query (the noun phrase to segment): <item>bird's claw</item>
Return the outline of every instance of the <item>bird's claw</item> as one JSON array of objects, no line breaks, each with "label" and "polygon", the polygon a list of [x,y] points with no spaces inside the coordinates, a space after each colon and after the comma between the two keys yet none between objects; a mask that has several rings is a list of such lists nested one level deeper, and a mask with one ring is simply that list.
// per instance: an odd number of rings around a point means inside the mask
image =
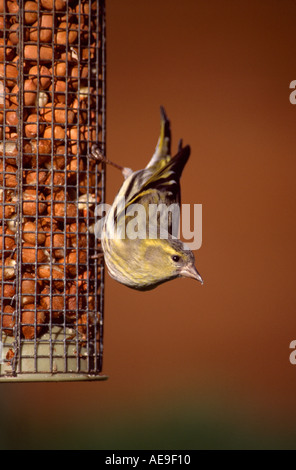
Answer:
[{"label": "bird's claw", "polygon": [[109,160],[103,155],[98,146],[99,145],[93,144],[91,150],[91,152],[89,156],[94,159],[98,162],[103,162],[112,166],[120,170],[121,170],[122,174],[126,180],[133,172],[133,170],[129,168],[125,167],[122,166]]},{"label": "bird's claw", "polygon": [[98,146],[99,145],[93,144],[91,149],[90,158],[92,158],[98,161],[99,162],[105,161],[106,160],[102,153],[101,152]]}]

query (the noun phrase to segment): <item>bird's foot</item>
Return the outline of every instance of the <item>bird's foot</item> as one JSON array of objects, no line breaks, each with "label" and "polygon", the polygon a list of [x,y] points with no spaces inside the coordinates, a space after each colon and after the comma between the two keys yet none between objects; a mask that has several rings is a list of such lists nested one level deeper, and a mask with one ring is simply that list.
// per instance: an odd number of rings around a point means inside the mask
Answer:
[{"label": "bird's foot", "polygon": [[129,168],[125,167],[111,161],[104,156],[97,145],[95,144],[94,144],[91,149],[91,153],[90,153],[89,157],[94,159],[98,162],[100,162],[108,164],[120,170],[122,173],[125,179],[133,173],[133,170]]}]

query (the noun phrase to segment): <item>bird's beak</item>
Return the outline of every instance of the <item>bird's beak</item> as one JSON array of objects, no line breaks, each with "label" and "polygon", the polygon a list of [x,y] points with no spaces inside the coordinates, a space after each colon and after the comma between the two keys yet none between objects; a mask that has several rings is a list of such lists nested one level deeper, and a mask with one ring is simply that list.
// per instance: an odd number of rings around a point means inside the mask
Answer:
[{"label": "bird's beak", "polygon": [[192,278],[202,283],[203,285],[203,280],[201,276],[193,264],[191,265],[189,265],[183,268],[181,272],[181,275],[185,277]]}]

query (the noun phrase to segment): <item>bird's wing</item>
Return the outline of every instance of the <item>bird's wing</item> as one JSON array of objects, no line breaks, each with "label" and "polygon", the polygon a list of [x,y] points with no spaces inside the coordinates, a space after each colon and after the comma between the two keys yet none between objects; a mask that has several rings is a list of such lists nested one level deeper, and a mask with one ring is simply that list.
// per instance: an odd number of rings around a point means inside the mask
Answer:
[{"label": "bird's wing", "polygon": [[[147,218],[146,224],[151,223],[151,212],[149,212],[149,207],[153,211],[157,211],[157,207],[161,205],[170,206],[176,215],[177,219],[173,219],[172,213],[168,213],[168,218],[163,221],[167,225],[167,229],[170,234],[176,236],[179,224],[179,209],[181,197],[180,194],[180,179],[182,172],[190,154],[190,147],[186,146],[179,151],[176,156],[169,161],[164,167],[158,169],[155,173],[151,173],[149,178],[147,178],[147,169],[143,170],[144,174],[140,172],[134,175],[134,182],[132,178],[129,185],[133,187],[133,195],[129,194],[125,201],[125,210],[133,204],[140,204],[145,207]],[[161,220],[160,216],[154,219],[156,212],[154,212],[153,221],[157,220],[157,227],[161,225]],[[137,186],[137,191],[134,190]],[[162,214],[165,215],[165,210]],[[128,188],[126,188],[128,193]]]},{"label": "bird's wing", "polygon": [[134,192],[133,196],[126,199],[126,205],[138,203],[144,195],[147,199],[151,193],[151,203],[155,203],[156,193],[159,193],[158,199],[165,201],[169,204],[176,203],[180,204],[181,199],[180,194],[180,177],[190,155],[190,147],[187,145],[180,150],[175,156],[167,162],[165,166],[159,168],[154,172],[151,171],[150,178],[147,169],[143,170],[145,174],[134,174],[134,181],[131,180],[131,184],[135,187],[135,186],[139,189]]}]

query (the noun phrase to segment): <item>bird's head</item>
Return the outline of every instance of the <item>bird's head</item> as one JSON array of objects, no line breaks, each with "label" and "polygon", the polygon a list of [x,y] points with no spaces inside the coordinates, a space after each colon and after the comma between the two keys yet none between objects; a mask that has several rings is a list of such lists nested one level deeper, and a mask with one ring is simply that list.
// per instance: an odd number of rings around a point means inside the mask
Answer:
[{"label": "bird's head", "polygon": [[[196,268],[194,254],[181,241],[170,237],[166,239],[159,239],[151,240],[147,243],[143,244],[143,261],[151,277],[152,285],[154,278],[156,285],[163,282],[179,277],[187,277],[195,279],[203,284],[203,280]],[[155,287],[153,284],[151,287]]]}]

